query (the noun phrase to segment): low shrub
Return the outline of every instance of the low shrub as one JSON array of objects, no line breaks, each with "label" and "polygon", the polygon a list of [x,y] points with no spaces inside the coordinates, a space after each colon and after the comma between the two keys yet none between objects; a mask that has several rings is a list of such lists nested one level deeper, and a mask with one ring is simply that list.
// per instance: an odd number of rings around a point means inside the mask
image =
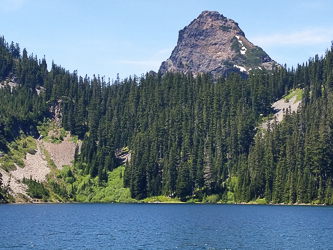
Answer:
[{"label": "low shrub", "polygon": [[27,151],[27,153],[34,155],[36,154],[37,150],[33,148],[28,148]]},{"label": "low shrub", "polygon": [[207,196],[205,200],[206,202],[211,203],[217,203],[220,199],[219,195],[218,194],[214,194],[214,195]]}]

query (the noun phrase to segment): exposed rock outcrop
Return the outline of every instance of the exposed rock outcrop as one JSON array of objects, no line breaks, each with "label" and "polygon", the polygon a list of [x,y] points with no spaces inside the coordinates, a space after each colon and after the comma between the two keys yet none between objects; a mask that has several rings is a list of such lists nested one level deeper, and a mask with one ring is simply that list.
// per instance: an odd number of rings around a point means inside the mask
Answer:
[{"label": "exposed rock outcrop", "polygon": [[290,113],[297,112],[298,108],[301,103],[301,101],[296,101],[297,97],[295,96],[294,95],[291,99],[286,101],[284,98],[279,100],[272,104],[272,108],[275,112],[273,119],[270,120],[262,124],[262,128],[267,129],[269,124],[271,128],[275,119],[277,123],[281,123],[284,118],[286,111],[288,108]]},{"label": "exposed rock outcrop", "polygon": [[166,71],[175,72],[192,73],[195,75],[199,73],[211,72],[215,77],[222,76],[230,72],[239,72],[243,74],[247,74],[249,70],[257,68],[264,68],[271,69],[276,64],[261,48],[254,45],[246,39],[244,32],[239,28],[238,23],[221,15],[215,11],[203,11],[199,16],[183,29],[179,31],[179,35],[177,44],[169,58],[161,64],[160,70],[163,75]]},{"label": "exposed rock outcrop", "polygon": [[58,127],[61,127],[62,121],[62,106],[63,102],[60,98],[59,100],[55,101],[51,104],[50,103],[49,112],[54,114],[53,119],[53,120]]},{"label": "exposed rock outcrop", "polygon": [[6,82],[0,83],[0,89],[3,88],[5,88],[7,85],[10,89],[11,93],[12,93],[13,89],[18,87],[18,84],[16,82],[10,81],[7,83]]}]

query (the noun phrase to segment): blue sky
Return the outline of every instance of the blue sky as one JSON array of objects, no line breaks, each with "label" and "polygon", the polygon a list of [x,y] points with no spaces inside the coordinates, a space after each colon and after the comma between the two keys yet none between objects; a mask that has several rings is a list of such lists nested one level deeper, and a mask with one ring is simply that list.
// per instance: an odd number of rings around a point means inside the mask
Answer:
[{"label": "blue sky", "polygon": [[50,67],[52,60],[70,71],[78,70],[78,74],[83,76],[87,73],[90,78],[93,74],[108,77],[115,79],[118,73],[122,79],[134,74],[138,76],[151,70],[157,71],[161,63],[169,57],[177,41],[178,31],[186,26],[204,10],[214,10],[238,22],[240,27],[251,42],[263,48],[272,58],[281,64],[286,64],[290,67],[306,61],[317,54],[323,55],[330,46],[333,39],[333,20],[331,12],[333,8],[333,0],[295,0],[291,1],[237,0],[124,0],[120,1],[110,0],[59,0],[55,1],[47,0],[0,0],[0,33],[9,42],[13,41],[20,44],[21,49],[26,48],[29,54],[34,54],[41,58],[45,56]]}]

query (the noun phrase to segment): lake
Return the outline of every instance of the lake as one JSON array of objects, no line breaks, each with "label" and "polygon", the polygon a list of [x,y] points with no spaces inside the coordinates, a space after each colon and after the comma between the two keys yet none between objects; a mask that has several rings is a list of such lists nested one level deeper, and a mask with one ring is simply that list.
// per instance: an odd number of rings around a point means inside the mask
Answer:
[{"label": "lake", "polygon": [[333,206],[286,206],[199,204],[26,204],[24,205],[0,205],[0,248],[45,249],[243,249],[333,249]]}]

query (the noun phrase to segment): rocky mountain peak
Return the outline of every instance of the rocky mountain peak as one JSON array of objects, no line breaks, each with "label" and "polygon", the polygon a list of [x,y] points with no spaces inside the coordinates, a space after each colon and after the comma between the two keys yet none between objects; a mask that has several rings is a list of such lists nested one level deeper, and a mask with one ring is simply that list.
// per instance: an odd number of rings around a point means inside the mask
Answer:
[{"label": "rocky mountain peak", "polygon": [[275,63],[262,49],[254,45],[246,39],[244,32],[240,29],[237,22],[227,18],[215,11],[204,11],[186,27],[179,31],[178,41],[176,46],[172,52],[170,58],[163,62],[160,68],[162,74],[168,71],[174,72],[193,73],[195,76],[197,73],[210,72],[216,77],[224,75],[232,71],[246,74],[250,69],[266,67],[265,68],[271,69]]}]

